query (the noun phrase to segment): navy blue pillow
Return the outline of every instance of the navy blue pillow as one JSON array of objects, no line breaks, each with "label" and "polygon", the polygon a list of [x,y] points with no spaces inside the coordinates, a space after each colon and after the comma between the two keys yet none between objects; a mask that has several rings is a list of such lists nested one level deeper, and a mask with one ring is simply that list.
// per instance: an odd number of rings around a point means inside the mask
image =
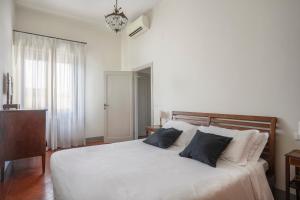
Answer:
[{"label": "navy blue pillow", "polygon": [[201,132],[198,130],[192,140],[186,148],[179,154],[181,157],[185,157],[197,160],[213,167],[216,167],[216,163],[219,157],[228,145],[232,139],[233,138],[221,136],[213,134],[205,133]]},{"label": "navy blue pillow", "polygon": [[166,128],[161,128],[151,135],[146,139],[143,141],[144,143],[159,147],[164,149],[170,147],[177,139],[181,134],[183,132],[173,128],[164,129]]}]

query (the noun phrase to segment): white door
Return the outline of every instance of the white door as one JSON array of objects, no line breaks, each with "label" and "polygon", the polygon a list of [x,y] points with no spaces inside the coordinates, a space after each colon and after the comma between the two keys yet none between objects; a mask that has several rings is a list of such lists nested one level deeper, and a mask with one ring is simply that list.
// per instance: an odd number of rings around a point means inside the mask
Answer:
[{"label": "white door", "polygon": [[133,85],[133,77],[132,72],[105,72],[105,98],[104,102],[105,116],[105,133],[104,138],[105,142],[117,142],[131,140],[133,139]]}]

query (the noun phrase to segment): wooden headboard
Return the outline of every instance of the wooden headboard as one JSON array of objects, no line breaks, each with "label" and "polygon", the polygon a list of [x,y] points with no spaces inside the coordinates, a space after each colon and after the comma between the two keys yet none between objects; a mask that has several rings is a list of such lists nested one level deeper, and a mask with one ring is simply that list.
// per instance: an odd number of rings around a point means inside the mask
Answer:
[{"label": "wooden headboard", "polygon": [[269,134],[269,138],[265,148],[261,156],[264,159],[268,162],[269,168],[267,174],[271,176],[275,177],[275,143],[276,127],[277,119],[276,117],[254,116],[244,115],[222,114],[212,113],[190,112],[172,111],[172,120],[178,120],[185,121],[192,124],[197,125],[207,126],[211,125],[230,129],[245,130],[250,129],[254,129],[258,130],[262,133],[267,131]]}]

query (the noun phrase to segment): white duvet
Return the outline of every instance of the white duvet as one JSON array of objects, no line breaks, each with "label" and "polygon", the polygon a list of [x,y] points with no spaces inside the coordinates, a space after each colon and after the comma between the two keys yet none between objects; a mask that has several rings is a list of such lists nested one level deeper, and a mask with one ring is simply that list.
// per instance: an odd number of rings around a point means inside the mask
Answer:
[{"label": "white duvet", "polygon": [[54,153],[51,158],[51,167],[52,179],[54,187],[55,200],[271,200],[273,197],[267,182],[262,162],[251,163],[244,167],[235,165],[227,161],[219,160],[216,168],[211,167],[195,160],[180,157],[178,154],[182,149],[178,148],[161,149],[144,143],[140,140],[134,141],[66,150]]}]

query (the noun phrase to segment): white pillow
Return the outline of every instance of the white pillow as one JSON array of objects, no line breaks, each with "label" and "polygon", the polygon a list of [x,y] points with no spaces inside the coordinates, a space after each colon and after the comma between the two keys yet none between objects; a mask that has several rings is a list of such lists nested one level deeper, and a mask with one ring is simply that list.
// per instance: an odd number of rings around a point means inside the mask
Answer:
[{"label": "white pillow", "polygon": [[243,131],[230,129],[222,128],[214,126],[205,127],[200,125],[199,129],[201,132],[214,134],[233,138],[227,147],[222,154],[220,158],[228,160],[236,163],[240,165],[246,165],[250,150],[251,148],[252,150],[251,140],[253,141],[253,138],[258,131],[256,130],[247,130]]},{"label": "white pillow", "polygon": [[174,145],[177,146],[185,146],[189,144],[196,132],[198,127],[183,121],[180,121],[170,120],[165,124],[164,123],[163,128],[175,128],[175,129],[183,131],[181,135],[179,137],[175,142]]},{"label": "white pillow", "polygon": [[269,136],[269,133],[265,132],[266,133],[262,133],[258,132],[259,133],[256,133],[253,141],[253,145],[251,149],[250,150],[247,160],[249,161],[253,161],[257,162],[259,159],[264,149],[266,144],[267,144]]}]

